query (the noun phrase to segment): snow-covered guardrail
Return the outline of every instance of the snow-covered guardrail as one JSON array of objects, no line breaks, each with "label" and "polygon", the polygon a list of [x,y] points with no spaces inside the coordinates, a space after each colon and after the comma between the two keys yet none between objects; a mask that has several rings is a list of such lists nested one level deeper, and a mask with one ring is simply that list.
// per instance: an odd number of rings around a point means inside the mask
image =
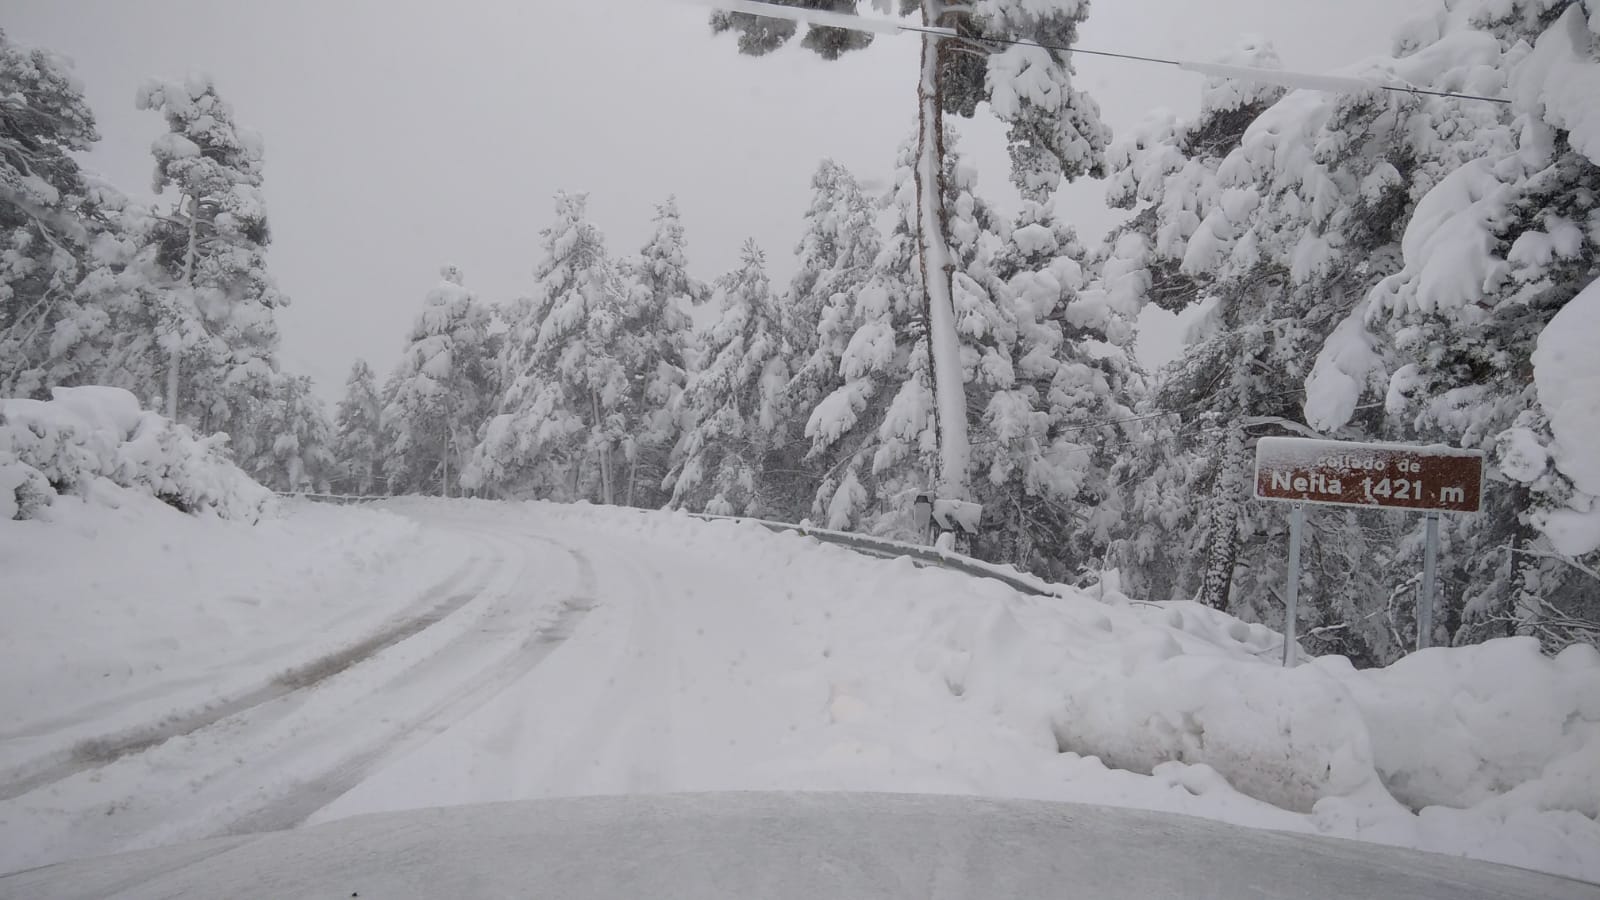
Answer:
[{"label": "snow-covered guardrail", "polygon": [[999,581],[1021,592],[1037,596],[1056,596],[1060,592],[1057,586],[1008,566],[997,565],[932,547],[797,524],[752,518],[690,513],[692,517],[709,521],[731,521],[755,524],[776,532],[791,532],[881,558],[910,558],[920,563],[961,572],[970,575]]},{"label": "snow-covered guardrail", "polygon": [[[705,521],[729,521],[753,524],[775,532],[793,533],[850,549],[863,554],[881,558],[909,558],[920,564],[930,565],[1004,583],[1018,591],[1035,596],[1057,596],[1060,592],[1059,587],[1011,567],[994,564],[932,547],[804,525],[756,518],[689,513],[691,517]],[[382,496],[279,492],[281,497],[341,504],[360,504],[396,498]]]},{"label": "snow-covered guardrail", "polygon": [[346,505],[381,501],[395,498],[384,495],[347,495],[320,493],[294,492],[276,492],[280,498],[301,499]]}]

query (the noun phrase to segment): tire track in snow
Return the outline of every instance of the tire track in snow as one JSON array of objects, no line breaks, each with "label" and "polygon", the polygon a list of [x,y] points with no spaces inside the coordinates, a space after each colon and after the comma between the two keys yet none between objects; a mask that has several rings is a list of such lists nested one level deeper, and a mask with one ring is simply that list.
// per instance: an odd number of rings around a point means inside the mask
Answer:
[{"label": "tire track in snow", "polygon": [[443,620],[478,595],[489,576],[482,571],[484,561],[476,555],[441,581],[423,591],[420,599],[407,608],[427,604],[421,614],[403,617],[386,628],[362,640],[285,671],[259,687],[192,711],[168,716],[161,721],[79,741],[68,749],[22,764],[0,775],[0,802],[9,801],[75,775],[100,768],[279,699],[291,693],[310,688]]},{"label": "tire track in snow", "polygon": [[578,588],[556,606],[552,620],[529,633],[513,653],[495,663],[489,670],[434,702],[400,726],[401,736],[358,752],[316,778],[300,783],[291,793],[235,821],[215,836],[246,834],[294,828],[361,782],[379,765],[440,734],[524,677],[564,643],[584,617],[597,603],[598,579],[592,562],[579,551],[545,535],[527,534],[522,537],[558,547],[572,559],[578,571]]},{"label": "tire track in snow", "polygon": [[[440,624],[323,678],[314,690],[297,689],[182,736],[65,778],[0,807],[0,834],[27,824],[27,839],[0,851],[0,870],[296,824],[362,781],[394,754],[431,739],[509,687],[558,648],[596,602],[597,578],[591,561],[559,540],[535,533],[521,521],[424,515],[422,523],[465,536],[511,565],[497,566],[463,609]],[[563,553],[530,553],[533,543],[552,545]]]},{"label": "tire track in snow", "polygon": [[[553,526],[605,562],[601,587],[604,604],[580,636],[583,663],[574,668],[574,655],[553,662],[554,670],[517,689],[516,703],[496,706],[506,725],[478,721],[466,734],[382,771],[333,811],[339,816],[384,809],[409,806],[406,783],[426,775],[429,766],[450,766],[449,751],[464,750],[467,765],[486,764],[492,773],[509,761],[515,783],[497,789],[490,779],[464,773],[444,780],[451,787],[424,796],[456,802],[522,797],[669,792],[722,784],[700,761],[706,749],[719,758],[742,758],[739,744],[771,746],[789,733],[762,723],[764,685],[751,685],[741,638],[783,628],[785,623],[762,597],[773,591],[770,572],[720,559],[716,548],[575,518]],[[724,680],[741,681],[745,700],[730,717],[711,713],[706,685]]]},{"label": "tire track in snow", "polygon": [[[625,627],[612,626],[623,638],[612,650],[607,684],[593,686],[593,713],[580,730],[569,738],[566,746],[595,749],[596,758],[581,758],[562,754],[552,759],[548,782],[597,788],[602,792],[647,793],[664,790],[671,781],[663,753],[635,754],[637,747],[663,747],[671,742],[678,677],[672,666],[676,641],[660,610],[666,596],[661,571],[641,561],[649,553],[636,543],[627,554],[620,554],[606,572],[610,584],[605,594],[617,603],[611,610],[626,621]],[[620,782],[595,785],[591,769],[601,758],[608,760],[600,768],[623,772]],[[656,698],[644,715],[630,715],[638,697],[647,694]]]}]

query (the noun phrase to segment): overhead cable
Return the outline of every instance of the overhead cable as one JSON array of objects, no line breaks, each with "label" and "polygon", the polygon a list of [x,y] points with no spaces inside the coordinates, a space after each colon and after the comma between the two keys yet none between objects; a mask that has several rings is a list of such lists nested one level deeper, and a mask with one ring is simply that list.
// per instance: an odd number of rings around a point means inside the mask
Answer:
[{"label": "overhead cable", "polygon": [[990,36],[970,37],[959,34],[955,29],[900,22],[894,19],[814,10],[749,0],[690,0],[698,5],[763,17],[781,19],[818,26],[881,34],[912,33],[979,44],[1028,46],[1064,53],[1074,53],[1172,67],[1210,77],[1275,84],[1292,89],[1344,93],[1360,93],[1373,90],[1510,105],[1508,99],[1353,77],[1193,61],[1139,54],[1051,44],[1026,39]]}]

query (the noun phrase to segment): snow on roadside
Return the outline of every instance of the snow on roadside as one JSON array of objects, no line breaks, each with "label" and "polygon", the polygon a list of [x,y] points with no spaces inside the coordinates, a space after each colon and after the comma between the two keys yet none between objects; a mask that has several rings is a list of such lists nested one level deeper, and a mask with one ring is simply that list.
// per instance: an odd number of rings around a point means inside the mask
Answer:
[{"label": "snow on roadside", "polygon": [[153,724],[260,687],[291,668],[354,643],[396,619],[429,588],[463,567],[471,552],[463,536],[433,533],[398,515],[370,509],[289,503],[255,524],[184,514],[146,494],[101,482],[90,499],[62,495],[30,521],[0,521],[0,699],[0,774],[67,750],[79,742]]},{"label": "snow on roadside", "polygon": [[535,504],[481,507],[485,515],[545,528],[602,563],[601,602],[565,644],[523,681],[452,729],[388,766],[316,816],[318,821],[389,809],[550,796],[748,789],[936,792],[1067,800],[1174,811],[1249,825],[1365,839],[1480,858],[1599,881],[1600,653],[1581,647],[1547,659],[1530,640],[1510,639],[1470,648],[1428,650],[1381,671],[1356,672],[1342,659],[1324,657],[1285,672],[1276,665],[1281,636],[1195,604],[1139,604],[1106,587],[1102,596],[1023,597],[1003,585],[897,561],[879,561],[757,526],[620,510]]},{"label": "snow on roadside", "polygon": [[140,407],[137,397],[125,390],[101,385],[52,389],[52,400],[0,399],[0,520],[36,518],[61,493],[92,499],[119,486],[149,493],[185,511],[253,521],[270,508],[273,493],[251,479],[224,455],[225,435],[197,438],[190,429]]}]

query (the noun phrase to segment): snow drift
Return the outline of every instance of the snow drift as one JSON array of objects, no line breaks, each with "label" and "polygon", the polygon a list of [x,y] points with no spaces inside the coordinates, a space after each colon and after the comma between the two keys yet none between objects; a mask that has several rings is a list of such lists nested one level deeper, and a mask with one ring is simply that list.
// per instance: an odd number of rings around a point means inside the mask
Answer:
[{"label": "snow drift", "polygon": [[189,428],[141,408],[133,393],[115,387],[90,386],[52,389],[53,400],[0,399],[0,519],[34,519],[60,495],[67,494],[114,505],[107,483],[149,494],[184,512],[213,514],[221,518],[252,520],[262,515],[274,497],[230,461],[225,454],[226,435],[197,438]]}]

